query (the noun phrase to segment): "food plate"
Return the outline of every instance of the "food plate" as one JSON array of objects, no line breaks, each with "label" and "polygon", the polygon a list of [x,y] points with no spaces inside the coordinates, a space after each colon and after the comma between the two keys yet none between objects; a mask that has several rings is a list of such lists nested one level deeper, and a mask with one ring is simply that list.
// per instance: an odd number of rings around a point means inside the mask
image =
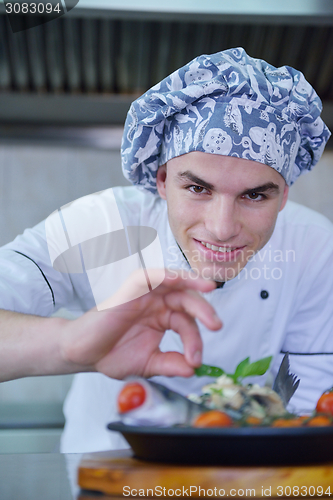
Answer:
[{"label": "food plate", "polygon": [[333,427],[274,428],[270,427],[218,428],[207,428],[203,429],[187,427],[171,427],[167,428],[130,426],[117,422],[113,422],[108,425],[109,430],[120,432],[130,444],[136,457],[141,459],[168,463],[224,465],[290,465],[328,462],[333,460]]}]

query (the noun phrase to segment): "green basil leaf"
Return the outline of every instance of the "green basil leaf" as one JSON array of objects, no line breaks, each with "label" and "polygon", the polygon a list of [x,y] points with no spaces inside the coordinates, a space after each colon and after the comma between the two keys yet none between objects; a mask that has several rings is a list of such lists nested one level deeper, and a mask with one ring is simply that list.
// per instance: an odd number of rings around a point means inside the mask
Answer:
[{"label": "green basil leaf", "polygon": [[200,367],[195,369],[195,374],[199,377],[205,376],[218,377],[224,374],[225,373],[223,369],[213,366],[202,364]]},{"label": "green basil leaf", "polygon": [[270,357],[263,358],[255,362],[249,364],[243,368],[241,377],[243,378],[251,376],[263,375],[268,369],[270,365],[272,358],[272,356],[268,356]]},{"label": "green basil leaf", "polygon": [[236,369],[232,377],[235,380],[233,381],[237,381],[239,377],[244,378],[244,374],[243,376],[244,371],[246,368],[250,363],[250,359],[248,356],[247,358],[240,362],[236,368]]}]

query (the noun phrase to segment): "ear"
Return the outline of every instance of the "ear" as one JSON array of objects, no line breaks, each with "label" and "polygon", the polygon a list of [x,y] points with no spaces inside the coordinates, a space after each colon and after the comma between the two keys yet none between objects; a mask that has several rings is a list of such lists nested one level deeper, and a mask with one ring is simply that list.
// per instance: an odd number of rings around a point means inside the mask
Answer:
[{"label": "ear", "polygon": [[157,189],[159,194],[162,199],[166,199],[166,185],[167,169],[167,165],[165,164],[159,167],[157,171],[156,180]]},{"label": "ear", "polygon": [[289,187],[287,184],[285,184],[283,196],[281,205],[279,211],[281,211],[285,206],[288,199]]}]

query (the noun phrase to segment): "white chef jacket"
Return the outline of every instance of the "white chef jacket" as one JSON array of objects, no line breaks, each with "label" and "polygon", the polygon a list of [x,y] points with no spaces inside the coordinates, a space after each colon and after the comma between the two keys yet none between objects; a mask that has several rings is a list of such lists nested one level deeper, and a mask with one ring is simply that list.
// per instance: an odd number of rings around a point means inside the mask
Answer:
[{"label": "white chef jacket", "polygon": [[[300,385],[290,403],[290,410],[311,411],[321,393],[333,385],[333,225],[323,216],[305,207],[289,201],[280,213],[271,239],[233,280],[227,282],[224,287],[205,294],[205,298],[214,306],[224,325],[220,331],[212,332],[199,323],[204,345],[203,363],[218,366],[231,373],[239,362],[249,356],[251,361],[273,355],[272,372],[275,376],[284,352],[290,352],[291,371],[301,379]],[[96,305],[86,273],[68,275],[52,268],[45,236],[45,223],[42,222],[0,249],[0,308],[44,316],[49,316],[62,306],[77,314],[81,314]],[[107,423],[117,419],[115,400],[122,383],[97,373],[85,373],[76,375],[64,405],[66,421],[61,448],[63,452],[89,452],[127,446],[122,437],[105,429]],[[105,200],[109,195],[115,197],[123,226],[148,226],[156,229],[161,243],[165,267],[189,269],[189,265],[180,251],[169,227],[166,202],[159,197],[132,187],[119,187],[102,192]],[[204,378],[155,377],[159,381],[183,394],[198,392],[208,379]],[[161,343],[161,349],[183,351],[179,336],[171,331],[167,331]],[[107,223],[108,213],[103,209],[100,216]],[[260,377],[261,384],[265,382],[265,377]]]}]

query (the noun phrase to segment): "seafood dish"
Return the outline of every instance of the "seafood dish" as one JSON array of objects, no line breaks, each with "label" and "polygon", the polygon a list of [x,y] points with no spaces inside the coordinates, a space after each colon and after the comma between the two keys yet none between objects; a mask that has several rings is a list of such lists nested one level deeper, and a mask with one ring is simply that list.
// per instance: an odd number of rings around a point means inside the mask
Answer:
[{"label": "seafood dish", "polygon": [[186,427],[233,427],[256,426],[290,427],[305,426],[332,426],[333,402],[333,391],[330,398],[325,397],[326,407],[328,398],[332,400],[332,411],[322,411],[319,402],[316,409],[312,415],[299,416],[289,413],[286,409],[286,405],[298,386],[299,382],[294,375],[289,373],[289,363],[287,354],[281,364],[278,375],[272,387],[262,386],[255,384],[243,384],[243,379],[248,376],[264,374],[269,366],[271,358],[267,358],[251,363],[248,358],[240,363],[233,374],[226,374],[222,369],[203,365],[197,370],[197,376],[205,376],[209,375],[215,378],[213,383],[204,385],[200,395],[191,394],[186,397],[158,383],[140,378],[136,378],[128,380],[118,396],[118,411],[121,422],[125,425],[167,427],[175,426]]}]

